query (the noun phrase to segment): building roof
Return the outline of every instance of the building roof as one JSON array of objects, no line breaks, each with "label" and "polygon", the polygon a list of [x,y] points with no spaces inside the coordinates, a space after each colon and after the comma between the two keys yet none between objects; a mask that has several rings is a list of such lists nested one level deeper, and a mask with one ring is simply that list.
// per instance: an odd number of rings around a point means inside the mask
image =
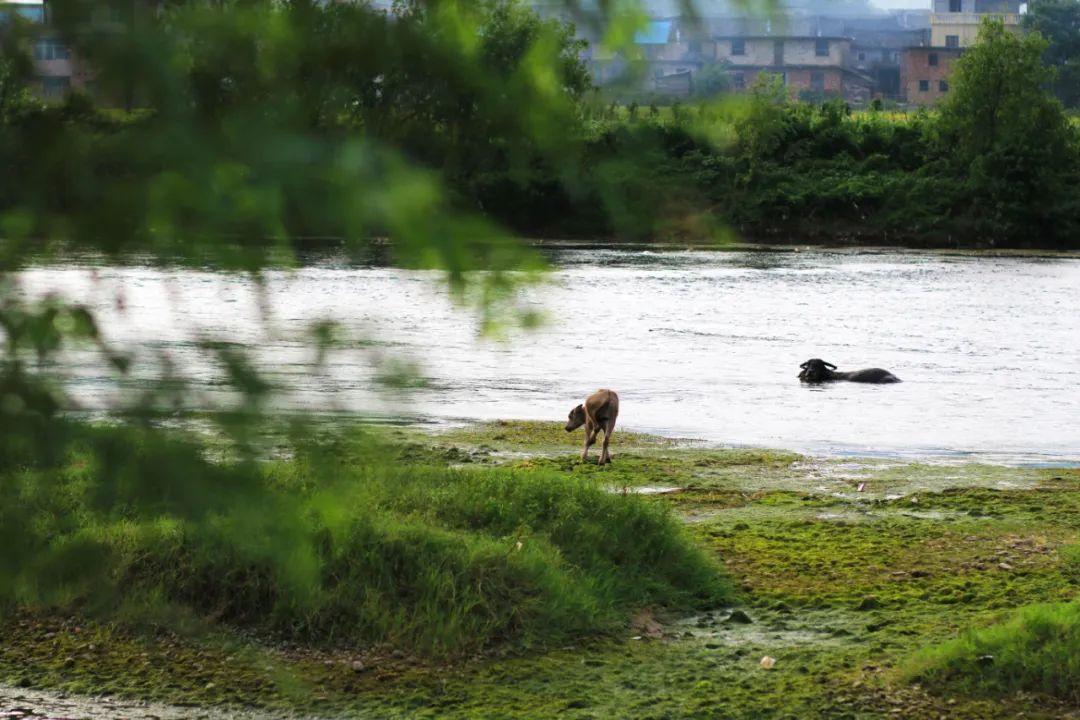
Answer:
[{"label": "building roof", "polygon": [[637,44],[667,44],[671,35],[672,26],[674,25],[674,21],[670,20],[658,20],[654,21],[650,21],[644,29],[635,34],[634,41]]}]

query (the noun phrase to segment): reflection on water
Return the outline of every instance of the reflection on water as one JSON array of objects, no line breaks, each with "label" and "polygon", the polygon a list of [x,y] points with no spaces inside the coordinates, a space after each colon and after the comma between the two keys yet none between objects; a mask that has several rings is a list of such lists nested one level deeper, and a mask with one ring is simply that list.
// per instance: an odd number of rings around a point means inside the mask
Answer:
[{"label": "reflection on water", "polygon": [[[478,338],[475,318],[448,301],[436,274],[337,264],[331,258],[292,273],[272,273],[267,289],[273,312],[272,328],[262,326],[251,281],[221,274],[136,268],[38,268],[23,273],[25,287],[36,295],[54,288],[95,305],[106,317],[104,326],[117,342],[139,348],[143,373],[154,373],[155,353],[165,352],[212,393],[218,375],[195,351],[191,340],[201,332],[254,348],[261,363],[293,387],[290,405],[322,410],[407,414],[446,419],[530,418],[559,420],[587,393],[599,387],[615,387],[622,397],[621,423],[629,427],[732,444],[781,447],[821,454],[850,453],[1041,463],[1080,462],[1080,259],[950,257],[912,253],[653,252],[581,248],[557,252],[549,284],[526,292],[525,303],[546,313],[548,324],[504,343]],[[432,383],[391,404],[373,391],[372,353],[404,355],[419,361]],[[868,366],[887,367],[906,382],[891,386],[843,384],[804,388],[796,379],[800,362],[817,356],[848,370]],[[324,372],[312,372],[314,353],[302,340],[305,323],[333,317],[356,335],[379,340],[334,352]],[[84,407],[105,407],[116,392],[102,369],[81,355],[70,358],[73,393]],[[122,311],[114,296],[123,292]]]}]

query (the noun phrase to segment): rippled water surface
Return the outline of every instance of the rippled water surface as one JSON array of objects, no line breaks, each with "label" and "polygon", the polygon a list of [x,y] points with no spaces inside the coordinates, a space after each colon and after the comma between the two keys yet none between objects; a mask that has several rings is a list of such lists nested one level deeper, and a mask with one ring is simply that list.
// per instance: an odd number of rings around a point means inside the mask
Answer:
[{"label": "rippled water surface", "polygon": [[[450,303],[438,274],[350,266],[327,260],[294,272],[272,273],[265,296],[272,320],[269,329],[260,321],[259,298],[250,280],[222,274],[140,268],[47,267],[24,272],[24,287],[34,296],[53,289],[94,304],[106,317],[104,326],[115,343],[138,350],[140,373],[150,377],[164,354],[198,380],[194,403],[210,402],[221,383],[218,371],[195,350],[194,337],[211,336],[252,347],[263,364],[296,388],[288,403],[321,410],[392,413],[443,420],[517,418],[560,420],[588,392],[602,386],[620,391],[623,426],[729,444],[770,446],[823,454],[845,453],[935,457],[975,457],[980,460],[1028,463],[1080,462],[1080,260],[1073,258],[983,258],[904,253],[650,252],[613,250],[562,250],[547,284],[526,292],[525,303],[547,313],[546,325],[503,342],[479,338],[477,316]],[[905,381],[895,386],[872,386],[842,383],[812,389],[795,379],[800,362],[818,356],[845,369],[884,366]],[[372,361],[398,357],[417,361],[430,385],[392,402],[373,391]],[[332,353],[325,371],[313,371],[314,353],[301,337],[304,324],[323,318],[338,319],[354,336],[371,339]],[[84,408],[104,408],[118,390],[88,355],[68,358],[74,395]]]}]

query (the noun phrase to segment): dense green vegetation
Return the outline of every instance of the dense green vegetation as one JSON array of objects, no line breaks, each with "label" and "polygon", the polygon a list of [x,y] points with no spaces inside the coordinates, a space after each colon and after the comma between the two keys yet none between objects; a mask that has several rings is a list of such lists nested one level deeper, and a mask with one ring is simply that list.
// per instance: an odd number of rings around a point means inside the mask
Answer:
[{"label": "dense green vegetation", "polygon": [[8,433],[0,483],[1,601],[5,607],[41,607],[147,621],[188,614],[304,640],[364,646],[385,644],[423,654],[452,655],[501,643],[549,646],[575,636],[621,627],[629,610],[652,604],[687,609],[724,603],[731,594],[715,563],[692,545],[668,511],[637,498],[612,495],[594,481],[562,478],[554,474],[452,470],[421,455],[399,463],[396,449],[359,434],[322,443],[298,442],[292,459],[254,462],[206,461],[198,444],[147,429],[68,426],[53,441],[54,462],[18,456],[17,449],[33,439]]},{"label": "dense green vegetation", "polygon": [[1036,34],[1017,38],[999,23],[985,24],[980,43],[962,56],[951,82],[953,91],[938,112],[899,116],[878,111],[853,114],[841,100],[818,105],[792,101],[778,83],[761,83],[747,102],[716,108],[690,107],[667,120],[605,123],[594,143],[597,153],[647,158],[649,185],[624,177],[628,191],[660,213],[652,230],[692,237],[703,230],[699,222],[677,223],[663,213],[681,213],[687,218],[708,213],[720,226],[729,225],[752,239],[782,242],[806,241],[949,246],[1076,247],[1080,220],[1080,134],[1044,89],[1051,75],[1040,59],[1046,45]]},{"label": "dense green vegetation", "polygon": [[1045,0],[1030,5],[1022,20],[1024,27],[1043,36],[1049,42],[1044,55],[1045,62],[1057,72],[1051,84],[1055,94],[1067,108],[1080,108],[1080,0]]}]

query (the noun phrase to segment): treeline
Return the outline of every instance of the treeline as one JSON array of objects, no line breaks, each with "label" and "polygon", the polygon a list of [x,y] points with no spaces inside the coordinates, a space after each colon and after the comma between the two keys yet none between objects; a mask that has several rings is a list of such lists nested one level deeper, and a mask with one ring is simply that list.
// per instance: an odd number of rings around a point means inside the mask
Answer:
[{"label": "treeline", "polygon": [[[79,94],[57,108],[34,103],[24,89],[25,65],[6,60],[0,68],[0,119],[6,128],[0,154],[10,171],[0,183],[0,205],[41,210],[28,235],[47,235],[55,217],[91,217],[74,229],[92,234],[91,245],[137,235],[135,228],[182,226],[188,253],[191,234],[227,233],[261,249],[267,237],[324,238],[392,235],[404,249],[429,230],[387,199],[358,203],[340,190],[353,179],[341,165],[343,157],[363,158],[372,186],[427,183],[433,216],[448,211],[461,220],[452,229],[463,237],[494,232],[485,222],[531,237],[704,240],[732,231],[747,241],[1070,248],[1080,247],[1080,135],[1049,91],[1055,76],[1043,60],[1048,44],[1035,32],[1019,38],[992,21],[983,28],[981,42],[960,59],[949,100],[937,111],[898,116],[872,109],[853,113],[843,102],[797,103],[777,84],[765,82],[748,95],[690,102],[670,108],[614,108],[592,86],[572,26],[540,17],[517,2],[491,0],[470,10],[475,36],[464,56],[437,4],[400,2],[395,20],[362,6],[292,2],[283,6],[296,43],[267,44],[255,13],[237,5],[228,36],[207,35],[195,13],[157,31],[182,72],[165,95],[153,73],[130,62],[114,67],[101,95],[131,103],[134,112],[103,111]],[[101,62],[112,62],[128,51],[121,45],[96,49]],[[244,182],[268,191],[229,197]],[[242,168],[243,177],[222,178],[222,166]],[[247,218],[239,224],[228,208],[244,205]],[[205,174],[201,179],[185,175],[185,165]],[[150,175],[156,183],[125,182]],[[77,28],[77,16],[58,20]],[[166,136],[176,143],[148,143]]]},{"label": "treeline", "polygon": [[1078,248],[1080,244],[1080,128],[1073,124],[1049,91],[1056,73],[1043,62],[1047,44],[1037,32],[1017,37],[1000,23],[986,22],[978,45],[964,54],[953,77],[951,97],[938,110],[899,115],[876,108],[855,112],[841,100],[810,104],[792,99],[778,81],[761,83],[749,96],[658,106],[618,108],[576,89],[579,124],[565,131],[566,146],[578,144],[576,174],[533,157],[511,168],[502,149],[508,138],[495,136],[470,169],[449,178],[460,200],[520,233],[536,236],[701,240],[720,234],[760,242],[808,242],[939,247]]},{"label": "treeline", "polygon": [[[1054,75],[1040,59],[1046,44],[1035,34],[1017,38],[999,23],[983,27],[980,43],[962,57],[952,82],[953,94],[939,111],[898,115],[873,108],[856,113],[841,100],[815,104],[793,101],[778,83],[762,83],[743,101],[733,99],[716,105],[689,104],[659,111],[652,107],[611,120],[611,111],[600,111],[588,141],[590,162],[582,174],[609,193],[616,186],[627,203],[623,212],[604,218],[589,209],[604,206],[597,197],[583,201],[564,198],[575,212],[556,216],[558,224],[520,230],[569,234],[687,238],[713,231],[733,230],[744,239],[766,242],[810,242],[955,247],[1079,248],[1080,236],[1080,132],[1045,89]],[[542,177],[530,189],[552,188]],[[519,213],[501,218],[510,224],[524,216]]]}]

